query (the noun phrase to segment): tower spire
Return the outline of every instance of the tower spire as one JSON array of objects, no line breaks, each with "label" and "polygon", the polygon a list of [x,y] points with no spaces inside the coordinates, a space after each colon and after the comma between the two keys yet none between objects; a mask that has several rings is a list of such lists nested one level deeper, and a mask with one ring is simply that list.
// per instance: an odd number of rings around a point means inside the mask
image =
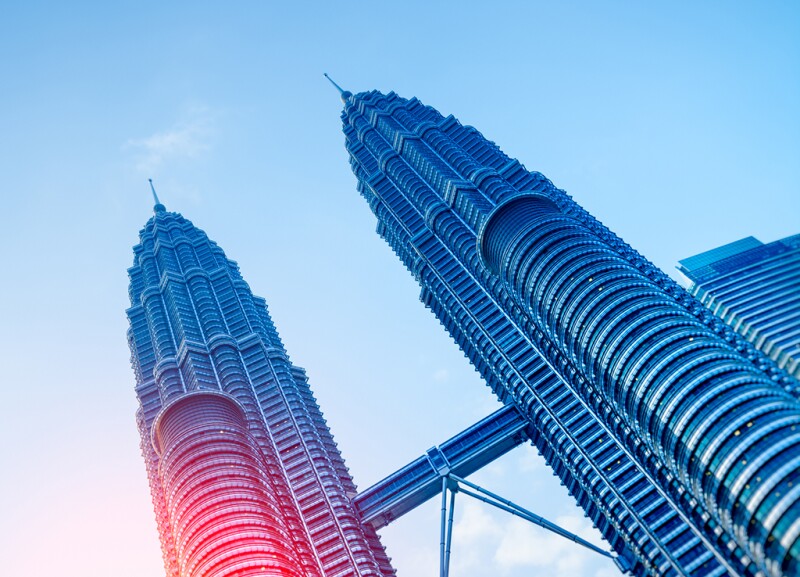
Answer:
[{"label": "tower spire", "polygon": [[348,99],[352,96],[352,93],[348,91],[343,89],[326,73],[323,74],[328,80],[338,91],[340,95],[342,102],[346,103]]},{"label": "tower spire", "polygon": [[148,180],[152,193],[154,200],[154,212],[161,212],[165,211],[165,206],[160,202],[153,184],[152,178],[148,178]]}]

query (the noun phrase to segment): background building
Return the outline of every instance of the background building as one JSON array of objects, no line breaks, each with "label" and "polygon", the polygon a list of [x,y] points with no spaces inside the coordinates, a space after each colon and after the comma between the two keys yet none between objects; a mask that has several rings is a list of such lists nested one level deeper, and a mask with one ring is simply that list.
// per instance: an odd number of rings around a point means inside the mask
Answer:
[{"label": "background building", "polygon": [[686,277],[689,291],[714,313],[796,378],[800,378],[800,234],[766,244],[752,237],[743,239],[680,261],[679,271]]}]

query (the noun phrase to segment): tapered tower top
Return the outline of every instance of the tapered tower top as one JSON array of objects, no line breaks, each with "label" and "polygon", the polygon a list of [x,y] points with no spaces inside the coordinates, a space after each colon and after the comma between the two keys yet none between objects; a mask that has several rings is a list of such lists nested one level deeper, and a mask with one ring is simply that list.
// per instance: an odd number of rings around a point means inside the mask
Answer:
[{"label": "tapered tower top", "polygon": [[337,90],[339,91],[342,102],[346,103],[348,99],[352,96],[351,92],[343,89],[333,80],[329,77],[327,73],[324,73],[324,75]]},{"label": "tapered tower top", "polygon": [[161,204],[156,192],[151,178],[148,179],[154,200],[154,212],[157,213],[162,212],[166,211],[165,205]]}]

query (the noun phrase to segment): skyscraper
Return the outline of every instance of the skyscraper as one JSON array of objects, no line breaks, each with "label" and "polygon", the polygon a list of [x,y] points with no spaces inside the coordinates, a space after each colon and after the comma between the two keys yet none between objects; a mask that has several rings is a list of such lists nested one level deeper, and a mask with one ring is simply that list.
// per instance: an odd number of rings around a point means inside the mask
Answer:
[{"label": "skyscraper", "polygon": [[530,424],[534,443],[619,555],[630,561],[635,574],[670,575],[793,575],[800,572],[800,409],[795,381],[542,176],[506,156],[476,130],[415,100],[373,91],[355,95],[340,89],[344,107],[342,118],[350,162],[362,194],[378,219],[378,231],[422,286],[421,300],[432,310],[504,404],[513,404]]},{"label": "skyscraper", "polygon": [[680,261],[679,271],[689,280],[688,290],[701,302],[794,377],[800,379],[800,234],[764,245],[752,236]]},{"label": "skyscraper", "polygon": [[385,576],[395,574],[373,528],[360,523],[349,498],[357,491],[308,385],[304,371],[290,362],[263,300],[253,295],[233,262],[204,233],[179,214],[167,211],[155,198],[154,215],[140,232],[130,276],[129,340],[139,402],[137,420],[168,577],[231,576]]}]

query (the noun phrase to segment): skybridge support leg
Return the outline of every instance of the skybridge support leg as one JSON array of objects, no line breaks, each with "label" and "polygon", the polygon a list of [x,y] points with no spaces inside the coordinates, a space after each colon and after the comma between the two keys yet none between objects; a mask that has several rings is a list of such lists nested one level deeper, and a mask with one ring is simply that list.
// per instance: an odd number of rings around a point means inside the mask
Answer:
[{"label": "skybridge support leg", "polygon": [[[451,480],[448,472],[441,472],[442,482],[440,548],[440,577],[449,577],[449,572],[450,558],[452,538],[455,498],[456,493],[458,489],[456,483]],[[447,494],[449,488],[450,493],[449,506],[448,505]]]},{"label": "skybridge support leg", "polygon": [[535,524],[583,546],[602,555],[614,559],[613,555],[609,552],[600,548],[559,526],[508,500],[477,485],[450,473],[450,478],[457,483],[463,484],[475,490],[478,494],[463,488],[458,488],[463,493]]},{"label": "skybridge support leg", "polygon": [[446,577],[445,552],[447,525],[447,487],[448,479],[447,475],[442,475],[441,508],[441,518],[440,541],[440,577]]},{"label": "skybridge support leg", "polygon": [[[477,485],[461,478],[446,470],[442,470],[441,510],[440,551],[440,577],[449,577],[449,569],[452,538],[455,497],[456,492],[460,492],[535,524],[583,546],[599,554],[616,561],[615,557],[608,551],[594,545],[561,527],[508,500]],[[448,507],[447,493],[449,488],[451,494]],[[472,490],[467,489],[459,485],[464,485]]]},{"label": "skybridge support leg", "polygon": [[456,489],[451,487],[450,492],[450,497],[448,517],[446,542],[445,559],[444,577],[449,577],[449,569],[453,526],[454,508],[455,505]]}]

